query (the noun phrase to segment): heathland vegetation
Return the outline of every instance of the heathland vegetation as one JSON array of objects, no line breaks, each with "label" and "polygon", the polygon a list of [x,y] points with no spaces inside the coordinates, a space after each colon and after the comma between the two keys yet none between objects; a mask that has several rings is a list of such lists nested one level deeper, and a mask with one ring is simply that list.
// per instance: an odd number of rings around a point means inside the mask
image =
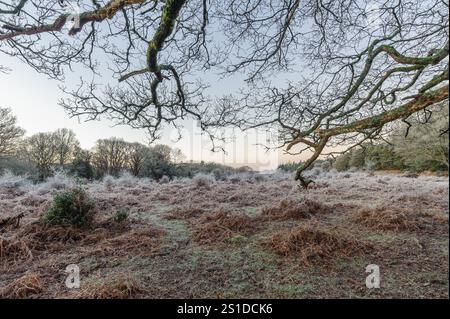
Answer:
[{"label": "heathland vegetation", "polygon": [[[449,298],[449,268],[448,173],[449,21],[448,0],[415,0],[380,1],[368,0],[297,0],[281,1],[259,0],[125,0],[19,1],[0,1],[0,76],[15,72],[15,61],[60,84],[62,94],[58,104],[72,117],[87,120],[103,120],[144,130],[154,142],[168,126],[181,132],[184,121],[193,120],[215,146],[223,141],[223,129],[244,130],[256,129],[267,132],[267,146],[281,149],[305,161],[281,165],[279,170],[263,174],[244,167],[237,169],[214,163],[187,163],[181,152],[166,145],[131,143],[120,137],[99,139],[91,150],[83,149],[73,131],[64,128],[26,136],[10,109],[31,91],[28,80],[18,84],[19,95],[2,89],[11,105],[0,105],[0,298],[327,298]],[[378,266],[381,277],[380,290],[366,285],[366,266]],[[67,265],[80,268],[80,286],[71,290],[65,283]],[[39,106],[30,105],[30,110],[39,115]]]},{"label": "heathland vegetation", "polygon": [[25,131],[16,125],[16,119],[9,109],[0,109],[2,116],[0,126],[0,171],[25,176],[35,182],[41,182],[52,176],[59,171],[78,178],[88,180],[101,179],[107,176],[117,177],[122,174],[130,174],[136,177],[147,177],[157,180],[178,177],[192,177],[199,173],[211,174],[217,179],[222,179],[231,174],[242,171],[250,171],[249,167],[235,168],[215,163],[184,161],[185,157],[179,149],[160,144],[151,146],[136,142],[132,143],[120,138],[99,139],[91,150],[82,149],[73,131],[65,128],[59,129],[53,132],[38,133],[28,137],[24,137]]},{"label": "heathland vegetation", "polygon": [[[0,298],[107,298],[212,297],[229,298],[256,297],[260,298],[387,297],[448,297],[448,176],[391,175],[381,174],[376,169],[391,169],[393,166],[379,166],[392,156],[366,157],[367,145],[363,145],[333,160],[318,161],[304,175],[316,181],[303,190],[292,177],[298,164],[284,164],[276,172],[261,174],[246,167],[236,169],[213,163],[184,163],[182,154],[164,145],[147,146],[115,138],[99,140],[93,150],[82,150],[72,131],[64,129],[51,133],[40,133],[26,138],[9,111],[4,111],[8,118],[9,135],[3,134],[3,139],[2,174],[0,178]],[[365,286],[364,268],[373,263],[381,265],[383,280],[381,290],[368,290]],[[64,286],[64,268],[71,263],[82,269],[81,288],[72,290]],[[394,143],[368,146],[372,150],[386,149],[400,159],[403,151]],[[423,169],[446,168],[439,156],[422,162]],[[345,156],[350,156],[347,172],[341,172],[340,163]],[[428,150],[433,149],[432,139],[418,141],[417,137],[409,142],[427,144]],[[408,136],[424,136],[418,127],[412,126]],[[431,120],[426,132],[440,128]],[[414,169],[405,162],[399,169]],[[413,146],[404,151],[420,152]],[[447,131],[439,138],[448,139]]]}]

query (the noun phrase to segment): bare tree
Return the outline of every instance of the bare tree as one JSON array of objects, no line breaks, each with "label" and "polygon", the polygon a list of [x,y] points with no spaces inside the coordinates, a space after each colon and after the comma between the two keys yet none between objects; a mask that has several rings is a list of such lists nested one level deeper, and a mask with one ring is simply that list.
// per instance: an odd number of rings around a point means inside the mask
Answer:
[{"label": "bare tree", "polygon": [[121,170],[125,168],[127,164],[128,145],[123,139],[115,138],[110,138],[108,139],[101,139],[97,141],[93,151],[93,163],[102,174],[109,174],[115,176],[119,174]]},{"label": "bare tree", "polygon": [[23,136],[24,130],[17,126],[17,120],[15,116],[11,114],[11,110],[8,108],[0,108],[0,156],[8,155],[14,152],[16,148],[19,138]]},{"label": "bare tree", "polygon": [[56,150],[58,154],[58,162],[60,166],[64,166],[66,164],[72,159],[76,152],[79,147],[79,142],[76,138],[75,134],[73,131],[66,128],[58,129],[54,132],[54,139]]},{"label": "bare tree", "polygon": [[[325,148],[340,145],[352,146],[383,136],[393,121],[402,120],[448,98],[448,1],[438,0],[279,0],[220,0],[146,0],[70,1],[82,11],[70,26],[73,16],[56,1],[24,0],[13,4],[0,3],[0,16],[3,26],[0,36],[0,52],[19,58],[36,70],[58,79],[63,79],[64,71],[77,64],[85,67],[93,73],[89,80],[82,78],[78,88],[63,88],[69,97],[60,102],[72,116],[82,116],[89,120],[106,116],[120,123],[147,129],[152,137],[157,138],[162,122],[178,127],[178,119],[189,116],[201,120],[201,127],[213,137],[217,128],[233,124],[243,129],[261,126],[278,133],[279,143],[274,147],[282,147],[292,154],[309,153],[311,157],[298,169],[296,177],[305,187],[310,183],[301,175],[319,156],[332,153]],[[221,71],[223,76],[245,74],[247,82],[241,94],[230,97],[209,98],[204,92],[207,84],[200,81],[207,70]]]},{"label": "bare tree", "polygon": [[38,171],[38,177],[40,181],[44,179],[52,174],[52,167],[56,162],[58,158],[58,154],[57,149],[55,145],[55,139],[54,134],[49,132],[50,133],[39,133],[35,134],[30,137],[26,138],[23,144],[23,151],[25,155],[36,167]]},{"label": "bare tree", "polygon": [[[449,53],[448,32],[448,1],[403,1],[399,0],[394,2],[378,1],[311,1],[303,2],[296,14],[296,24],[289,23],[289,29],[284,36],[291,40],[279,42],[271,51],[278,59],[278,66],[264,54],[262,59],[255,53],[271,52],[261,47],[235,66],[235,70],[244,70],[255,63],[257,67],[250,70],[250,79],[254,84],[239,97],[224,99],[218,109],[218,126],[234,123],[244,129],[263,126],[278,133],[279,146],[292,154],[308,154],[309,158],[297,170],[296,177],[305,188],[311,181],[302,177],[302,173],[321,155],[334,153],[337,145],[351,148],[370,140],[382,138],[390,131],[390,123],[400,120],[407,121],[412,114],[429,111],[430,106],[448,99],[448,57]],[[239,35],[258,47],[256,41],[266,45],[264,31],[266,26],[254,29],[254,24],[248,21],[264,20],[266,13],[255,10],[246,15],[246,5],[242,4],[235,13],[231,14],[230,33]],[[263,76],[264,72],[282,67],[296,67],[287,59],[295,53],[302,57],[294,61],[300,66],[298,79],[291,79],[284,88],[253,81],[258,76]]]},{"label": "bare tree", "polygon": [[128,144],[128,164],[131,171],[134,176],[139,176],[144,164],[144,162],[149,153],[149,148],[142,144],[138,143],[132,143]]},{"label": "bare tree", "polygon": [[[0,52],[20,58],[34,69],[51,77],[63,80],[64,70],[78,64],[92,71],[92,81],[81,80],[80,86],[75,90],[63,89],[69,94],[70,98],[62,100],[61,104],[74,116],[84,115],[88,120],[94,120],[103,115],[119,122],[148,129],[150,135],[156,138],[158,131],[163,121],[177,126],[176,119],[189,115],[200,119],[200,113],[197,107],[201,98],[201,85],[197,85],[191,90],[185,90],[186,83],[182,82],[182,75],[191,70],[193,61],[204,60],[206,55],[205,40],[205,26],[207,22],[206,1],[169,0],[165,1],[150,0],[66,1],[25,0],[15,4],[0,3],[0,19],[4,28],[0,33]],[[99,90],[97,81],[101,74],[110,73],[120,84],[115,83],[106,85],[104,90]],[[106,56],[110,60],[111,70],[102,61]],[[163,47],[167,53],[161,57]],[[172,62],[167,60],[176,57]],[[184,14],[180,15],[182,7]]]},{"label": "bare tree", "polygon": [[177,148],[173,148],[171,151],[171,160],[175,163],[179,163],[183,162],[186,158],[186,157],[181,150]]}]

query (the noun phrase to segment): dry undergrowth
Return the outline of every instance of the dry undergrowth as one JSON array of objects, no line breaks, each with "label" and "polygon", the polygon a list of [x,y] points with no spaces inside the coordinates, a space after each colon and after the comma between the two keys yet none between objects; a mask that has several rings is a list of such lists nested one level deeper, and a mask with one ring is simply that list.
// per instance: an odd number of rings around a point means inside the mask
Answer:
[{"label": "dry undergrowth", "polygon": [[205,214],[191,222],[191,226],[193,229],[192,239],[199,244],[208,244],[224,242],[228,241],[231,238],[236,235],[249,235],[255,232],[258,228],[258,223],[248,216],[232,214],[221,210],[215,213]]},{"label": "dry undergrowth", "polygon": [[160,247],[160,238],[166,233],[162,230],[154,227],[144,227],[146,228],[134,229],[124,233],[118,236],[107,238],[100,242],[99,246],[104,249],[112,251],[116,254],[141,253],[149,254],[158,251]]},{"label": "dry undergrowth", "polygon": [[[95,227],[83,229],[71,227],[55,226],[48,226],[38,223],[26,224],[13,239],[0,238],[0,266],[4,269],[24,262],[43,257],[53,258],[54,254],[76,249],[79,255],[86,257],[91,255],[97,257],[107,255],[128,255],[132,256],[153,254],[159,250],[161,243],[161,237],[165,234],[164,230],[148,225],[137,223],[132,227],[128,225],[115,225],[108,222],[94,224]],[[129,298],[141,291],[139,286],[132,277],[120,276],[94,285],[83,290],[75,298]],[[21,277],[0,288],[0,298],[25,298],[30,295],[42,293],[42,282],[36,274],[27,273]],[[44,268],[40,270],[45,272]]]},{"label": "dry undergrowth", "polygon": [[20,277],[13,281],[9,284],[2,288],[0,288],[0,297],[3,298],[13,299],[24,298],[28,297],[32,295],[41,293],[43,290],[43,285],[39,275],[29,272]]},{"label": "dry undergrowth", "polygon": [[382,206],[372,209],[363,209],[357,212],[352,216],[352,220],[357,223],[366,227],[376,230],[403,231],[419,231],[434,221],[441,224],[448,224],[448,218],[430,213],[425,213],[418,211],[414,211],[407,209],[393,208],[389,208]]},{"label": "dry undergrowth", "polygon": [[68,247],[77,247],[85,253],[110,252],[113,254],[125,254],[145,252],[147,254],[158,250],[161,237],[165,234],[164,230],[155,227],[151,225],[136,223],[133,228],[129,225],[115,225],[109,222],[96,224],[90,228],[77,228],[70,226],[49,226],[39,223],[33,223],[25,225],[13,238],[4,238],[0,237],[0,265],[5,262],[13,262],[31,260],[35,256],[43,253],[64,251]]},{"label": "dry undergrowth", "polygon": [[36,222],[24,226],[18,233],[18,237],[27,243],[28,247],[33,251],[38,251],[59,250],[68,244],[72,244],[80,241],[89,233],[89,229],[81,229],[70,226],[49,226]]},{"label": "dry undergrowth", "polygon": [[165,217],[165,219],[171,220],[178,219],[188,219],[198,217],[206,212],[205,211],[205,210],[201,208],[190,205],[191,206],[185,207],[177,207],[169,211]]},{"label": "dry undergrowth", "polygon": [[312,200],[306,199],[300,203],[290,200],[282,200],[278,206],[267,207],[262,210],[261,218],[269,220],[278,220],[299,219],[308,218],[313,215],[320,214],[327,214],[333,212],[332,208],[326,205],[317,202]]},{"label": "dry undergrowth", "polygon": [[317,223],[311,223],[302,224],[290,229],[280,231],[272,235],[272,237],[262,242],[263,247],[268,248],[277,253],[286,257],[291,256],[298,257],[302,264],[307,264],[333,260],[337,257],[343,257],[348,258],[360,254],[366,249],[371,248],[370,244],[358,240],[342,230],[332,229],[326,229],[322,227]]},{"label": "dry undergrowth", "polygon": [[74,298],[87,299],[126,299],[136,297],[136,295],[143,292],[144,290],[136,279],[128,275],[120,275],[116,276],[111,276],[100,281],[88,284],[75,294]]},{"label": "dry undergrowth", "polygon": [[[286,297],[289,290],[289,297],[337,297],[360,296],[361,291],[351,281],[362,279],[360,263],[370,256],[393,260],[390,273],[385,276],[391,286],[379,292],[381,297],[448,297],[448,253],[446,249],[448,242],[448,179],[429,178],[407,179],[395,176],[383,177],[387,184],[376,182],[380,177],[368,177],[352,173],[349,179],[329,174],[307,191],[298,192],[295,181],[276,178],[253,184],[243,180],[235,184],[229,181],[215,182],[212,188],[194,188],[189,180],[158,184],[138,179],[129,186],[121,186],[118,180],[108,191],[98,183],[91,183],[86,186],[98,203],[99,212],[90,228],[74,228],[67,226],[46,226],[36,222],[51,203],[51,192],[40,193],[41,185],[30,185],[23,195],[0,194],[0,298],[112,298],[209,297],[218,295],[247,298],[262,297]],[[82,288],[75,290],[66,290],[63,271],[69,262],[82,265]],[[307,273],[314,270],[314,277],[304,279],[313,288],[306,295],[295,290],[300,273]],[[114,220],[114,213],[121,208],[128,208],[140,214],[132,214],[122,224]],[[23,212],[25,217],[19,223],[1,222],[16,216]],[[411,251],[413,240],[425,248]],[[136,278],[150,278],[151,285],[139,282]],[[260,282],[270,281],[260,291]],[[335,286],[337,278],[343,285]]]},{"label": "dry undergrowth", "polygon": [[0,238],[0,262],[2,263],[5,261],[11,261],[16,262],[22,260],[30,260],[33,258],[33,254],[25,241],[20,239],[14,238]]}]

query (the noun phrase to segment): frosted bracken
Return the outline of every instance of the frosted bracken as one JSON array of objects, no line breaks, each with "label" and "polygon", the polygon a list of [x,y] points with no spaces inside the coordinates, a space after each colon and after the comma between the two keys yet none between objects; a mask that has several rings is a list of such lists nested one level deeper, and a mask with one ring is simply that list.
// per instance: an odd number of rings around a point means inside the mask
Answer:
[{"label": "frosted bracken", "polygon": [[[440,283],[448,272],[448,255],[442,247],[448,246],[449,177],[421,176],[416,178],[365,172],[324,172],[318,170],[309,172],[315,181],[307,190],[299,188],[291,174],[280,171],[264,174],[246,173],[234,174],[218,181],[213,174],[200,174],[191,178],[168,178],[163,183],[122,174],[118,177],[106,176],[102,180],[85,182],[60,173],[40,184],[33,184],[25,178],[5,173],[0,182],[0,221],[23,214],[19,228],[8,228],[0,237],[0,253],[11,254],[15,251],[25,258],[34,254],[33,260],[27,259],[27,266],[45,274],[44,280],[54,281],[60,273],[52,266],[73,257],[85,267],[95,260],[102,260],[101,272],[115,272],[154,278],[156,287],[168,287],[169,291],[162,289],[143,292],[144,296],[191,296],[193,286],[197,297],[209,296],[223,285],[223,292],[232,291],[242,279],[241,269],[246,266],[250,275],[256,278],[240,296],[257,297],[285,296],[284,292],[273,288],[286,278],[300,287],[305,280],[314,288],[310,291],[292,292],[292,296],[309,297],[324,297],[322,286],[327,288],[325,296],[338,297],[359,293],[361,289],[348,283],[358,282],[365,264],[375,260],[391,270],[384,278],[400,290],[386,289],[381,292],[388,297],[449,296],[445,285],[428,284],[432,281]],[[96,212],[93,229],[80,230],[57,228],[45,229],[34,223],[50,208],[53,194],[74,186],[82,186],[95,202]],[[3,263],[0,257],[0,286],[12,284],[24,276],[22,268]],[[54,286],[52,291],[37,292],[38,296],[67,297],[67,290]],[[128,217],[123,227],[113,221],[119,211],[126,211]],[[109,285],[95,273],[87,271],[88,279]],[[345,288],[333,286],[338,277],[345,284]],[[416,282],[406,287],[401,284],[412,277]],[[307,275],[311,265],[314,276]],[[23,236],[25,243],[13,236]],[[6,255],[8,263],[15,256]],[[327,270],[320,269],[321,265],[327,265]],[[40,248],[52,246],[51,251]],[[166,282],[184,283],[171,285]],[[345,265],[341,258],[347,258]],[[198,282],[203,284],[197,289]]]},{"label": "frosted bracken", "polygon": [[[290,174],[278,171],[271,174],[265,174],[258,178],[246,173],[229,175],[225,181],[218,181],[210,174],[199,174],[191,178],[175,178],[162,183],[155,182],[154,180],[137,178],[129,174],[123,174],[119,177],[106,176],[100,181],[86,182],[82,185],[95,199],[112,207],[126,206],[131,202],[134,209],[144,211],[150,207],[163,205],[163,210],[170,210],[172,205],[197,205],[201,207],[219,206],[236,210],[245,210],[245,207],[260,207],[287,198],[300,200],[306,197],[332,205],[346,201],[362,207],[375,207],[379,205],[401,205],[415,209],[428,205],[444,211],[448,211],[448,202],[449,182],[448,177],[422,176],[411,178],[394,175],[380,175],[368,176],[366,172],[340,173],[331,171],[317,175],[313,172],[315,183],[307,190],[300,190]],[[3,191],[0,207],[11,207],[15,212],[27,206],[49,201],[53,192],[74,187],[77,181],[61,171],[43,183],[33,184],[25,177],[17,176],[5,171],[0,180],[0,187]],[[14,196],[4,194],[10,194],[12,190],[16,190]],[[0,214],[6,214],[3,208]]]}]

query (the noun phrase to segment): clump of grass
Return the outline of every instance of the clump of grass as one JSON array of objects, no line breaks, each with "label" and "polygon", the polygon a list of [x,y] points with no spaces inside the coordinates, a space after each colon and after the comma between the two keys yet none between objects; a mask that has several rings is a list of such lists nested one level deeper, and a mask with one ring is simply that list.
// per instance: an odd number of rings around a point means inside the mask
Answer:
[{"label": "clump of grass", "polygon": [[361,253],[370,246],[369,244],[359,241],[349,234],[333,229],[326,229],[315,223],[309,223],[300,225],[290,229],[280,231],[271,236],[271,238],[262,242],[263,246],[270,249],[280,255],[287,256],[296,256],[305,264],[321,262],[334,259],[338,257],[349,258]]},{"label": "clump of grass", "polygon": [[15,280],[6,286],[0,289],[0,297],[3,298],[12,299],[25,298],[31,295],[38,294],[43,291],[43,285],[39,275],[34,273],[28,272],[21,277]]},{"label": "clump of grass", "polygon": [[307,218],[313,215],[320,214],[326,214],[332,212],[332,208],[326,205],[317,202],[312,200],[307,199],[299,203],[294,201],[285,199],[281,201],[279,205],[270,207],[263,208],[261,215],[263,219],[274,220],[302,219]]},{"label": "clump of grass", "polygon": [[82,188],[76,188],[69,190],[54,194],[53,203],[49,210],[43,215],[42,220],[46,225],[69,225],[79,227],[89,226],[92,222],[95,211],[95,203]]},{"label": "clump of grass", "polygon": [[234,244],[239,245],[245,242],[248,239],[244,236],[240,235],[236,235],[230,238],[230,242]]}]

